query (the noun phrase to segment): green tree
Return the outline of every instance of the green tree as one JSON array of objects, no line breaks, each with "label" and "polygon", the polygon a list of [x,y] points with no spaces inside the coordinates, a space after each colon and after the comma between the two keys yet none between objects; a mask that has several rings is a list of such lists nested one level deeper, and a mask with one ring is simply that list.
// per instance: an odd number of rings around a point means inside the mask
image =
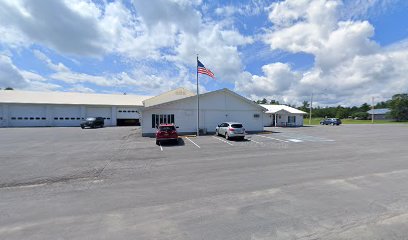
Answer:
[{"label": "green tree", "polygon": [[266,98],[263,98],[261,102],[259,103],[263,104],[267,104],[268,102]]},{"label": "green tree", "polygon": [[408,94],[395,94],[392,98],[389,104],[390,106],[391,111],[390,113],[391,117],[398,121],[401,121],[408,120]]},{"label": "green tree", "polygon": [[366,112],[370,110],[371,109],[370,105],[369,105],[366,103],[365,103],[361,105],[359,109],[359,111],[364,112]]},{"label": "green tree", "polygon": [[11,87],[7,87],[3,90],[15,90]]}]

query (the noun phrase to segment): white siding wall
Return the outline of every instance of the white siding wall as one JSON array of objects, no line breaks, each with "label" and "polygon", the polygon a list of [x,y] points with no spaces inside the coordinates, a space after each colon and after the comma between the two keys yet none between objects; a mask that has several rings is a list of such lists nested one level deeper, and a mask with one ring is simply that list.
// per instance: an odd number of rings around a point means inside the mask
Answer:
[{"label": "white siding wall", "polygon": [[[205,95],[200,98],[200,128],[206,128],[208,132],[214,132],[217,125],[222,122],[228,121],[242,122],[247,131],[263,131],[263,114],[262,110],[253,105],[252,105],[241,99],[230,94],[222,92],[215,92],[217,93]],[[175,124],[179,127],[178,131],[182,133],[185,132],[196,132],[197,112],[197,105],[196,98],[189,98],[186,99],[149,109],[143,111],[142,118],[142,130],[144,134],[150,134],[155,132],[155,128],[152,128],[152,114],[175,114]],[[260,115],[255,119],[254,114]]]},{"label": "white siding wall", "polygon": [[0,104],[0,127],[6,126],[6,119],[3,114],[4,110],[3,109],[5,105],[4,104]]}]

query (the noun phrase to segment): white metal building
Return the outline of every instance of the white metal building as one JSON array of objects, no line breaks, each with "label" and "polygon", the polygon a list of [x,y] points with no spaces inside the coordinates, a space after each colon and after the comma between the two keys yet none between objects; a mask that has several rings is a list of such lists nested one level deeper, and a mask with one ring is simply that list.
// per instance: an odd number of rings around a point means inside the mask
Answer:
[{"label": "white metal building", "polygon": [[[226,121],[234,121],[243,123],[245,129],[249,132],[263,131],[263,120],[265,108],[227,89],[223,89],[215,91],[200,94],[200,124],[199,128],[206,132],[214,132],[217,125]],[[164,123],[173,123],[180,128],[177,130],[181,133],[195,133],[197,124],[197,96],[185,96],[175,100],[167,101],[164,98],[156,104],[144,107],[142,114],[142,130],[143,136],[151,136],[155,133],[157,124]]]},{"label": "white metal building", "polygon": [[267,110],[264,114],[264,126],[280,126],[284,127],[289,126],[303,126],[303,115],[307,113],[297,109],[284,105],[277,105],[259,104],[263,107],[267,109]]},{"label": "white metal building", "polygon": [[38,126],[78,126],[83,119],[87,117],[101,117],[105,118],[105,126],[128,125],[138,125],[141,117],[141,110],[143,107],[143,101],[150,97],[146,96],[109,94],[95,94],[83,93],[61,92],[34,92],[13,90],[7,91],[0,91],[0,127],[15,127]]}]

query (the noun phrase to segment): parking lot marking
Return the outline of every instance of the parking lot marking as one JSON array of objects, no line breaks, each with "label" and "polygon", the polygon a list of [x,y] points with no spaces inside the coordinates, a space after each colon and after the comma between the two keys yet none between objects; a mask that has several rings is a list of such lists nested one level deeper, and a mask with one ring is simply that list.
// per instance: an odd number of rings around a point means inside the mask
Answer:
[{"label": "parking lot marking", "polygon": [[192,143],[199,148],[201,147],[198,145],[193,141],[189,138],[188,137],[184,137]]},{"label": "parking lot marking", "polygon": [[255,135],[257,136],[270,139],[284,142],[288,143],[289,141],[284,140],[271,137],[264,136],[260,135]]},{"label": "parking lot marking", "polygon": [[163,148],[160,143],[159,144],[161,151],[163,151]]},{"label": "parking lot marking", "polygon": [[302,140],[296,139],[288,139],[288,141],[297,142],[304,142]]},{"label": "parking lot marking", "polygon": [[214,136],[211,136],[214,138],[218,140],[226,143],[232,146],[234,145],[229,142]]},{"label": "parking lot marking", "polygon": [[258,144],[262,144],[262,142],[258,142],[252,139],[247,139],[250,141]]}]

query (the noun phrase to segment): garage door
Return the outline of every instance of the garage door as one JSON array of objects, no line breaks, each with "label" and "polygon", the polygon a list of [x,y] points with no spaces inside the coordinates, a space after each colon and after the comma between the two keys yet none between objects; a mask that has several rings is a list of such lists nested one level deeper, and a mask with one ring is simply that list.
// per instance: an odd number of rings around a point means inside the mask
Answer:
[{"label": "garage door", "polygon": [[118,107],[117,110],[117,126],[136,126],[140,125],[140,116],[139,109],[137,108],[122,107]]},{"label": "garage door", "polygon": [[10,126],[18,127],[29,126],[47,126],[46,109],[47,108],[43,105],[9,105],[9,122]]},{"label": "garage door", "polygon": [[51,109],[52,126],[79,126],[82,119],[81,118],[81,110],[79,106],[52,106]]},{"label": "garage door", "polygon": [[105,119],[104,124],[110,126],[108,125],[112,125],[112,108],[110,107],[88,107],[86,113],[86,117],[102,117]]}]

